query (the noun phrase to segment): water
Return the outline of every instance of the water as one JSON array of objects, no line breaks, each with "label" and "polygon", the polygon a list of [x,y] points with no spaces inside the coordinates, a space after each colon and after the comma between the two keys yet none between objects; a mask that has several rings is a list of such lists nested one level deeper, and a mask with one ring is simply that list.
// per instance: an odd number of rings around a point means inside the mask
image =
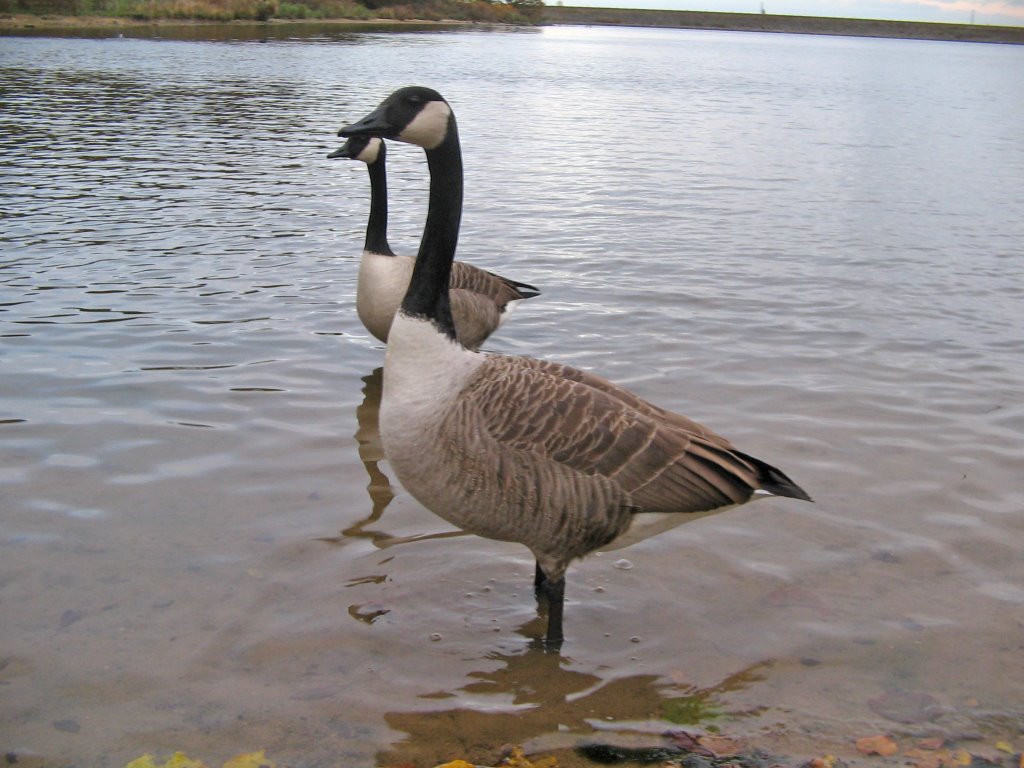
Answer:
[{"label": "water", "polygon": [[[507,742],[555,752],[588,737],[706,727],[787,755],[850,754],[854,738],[887,731],[902,741],[939,734],[967,747],[1024,742],[1024,677],[1020,673],[1024,608],[1024,185],[1024,48],[1007,46],[684,31],[551,28],[542,30],[332,34],[269,41],[0,39],[3,251],[0,263],[0,613],[0,747],[53,765],[118,766],[143,753],[182,751],[211,765],[258,747],[283,765],[431,765],[460,756],[490,765]],[[570,569],[563,654],[546,654],[531,643],[544,630],[531,594],[532,561],[525,549],[457,534],[394,485],[375,434],[383,351],[357,323],[353,292],[369,192],[363,167],[328,159],[336,128],[411,81],[438,87],[455,106],[463,137],[468,192],[459,256],[543,288],[488,345],[491,349],[558,359],[597,370],[656,402],[695,417],[793,476],[818,502],[765,501],[677,528],[626,549],[592,556]],[[393,247],[413,252],[425,213],[426,171],[420,150],[396,145],[390,154]]]}]

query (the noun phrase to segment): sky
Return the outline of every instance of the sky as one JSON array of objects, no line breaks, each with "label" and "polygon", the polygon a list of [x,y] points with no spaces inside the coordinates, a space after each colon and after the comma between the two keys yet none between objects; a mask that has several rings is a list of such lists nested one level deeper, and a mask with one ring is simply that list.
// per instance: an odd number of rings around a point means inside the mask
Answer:
[{"label": "sky", "polygon": [[582,6],[760,13],[763,5],[765,13],[921,21],[1024,26],[1024,0],[560,0],[545,0],[550,4]]}]

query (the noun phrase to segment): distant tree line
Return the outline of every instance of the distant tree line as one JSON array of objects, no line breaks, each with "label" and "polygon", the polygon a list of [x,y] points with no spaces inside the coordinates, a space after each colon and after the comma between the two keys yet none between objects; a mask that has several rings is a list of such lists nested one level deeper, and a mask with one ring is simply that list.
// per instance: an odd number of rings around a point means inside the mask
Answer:
[{"label": "distant tree line", "polygon": [[0,0],[0,14],[20,14],[111,17],[144,20],[207,20],[211,21],[289,19],[346,19],[361,20],[379,18],[395,20],[451,20],[493,23],[530,24],[540,22],[544,7],[544,0]]}]

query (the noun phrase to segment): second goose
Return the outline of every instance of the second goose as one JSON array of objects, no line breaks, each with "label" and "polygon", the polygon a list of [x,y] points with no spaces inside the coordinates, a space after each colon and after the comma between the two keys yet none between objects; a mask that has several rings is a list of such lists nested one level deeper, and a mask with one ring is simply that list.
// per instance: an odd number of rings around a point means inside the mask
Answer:
[{"label": "second goose", "polygon": [[547,645],[558,647],[563,641],[564,576],[570,563],[624,535],[638,512],[701,514],[771,495],[810,500],[808,495],[781,471],[735,448],[724,438],[681,415],[664,410],[598,376],[565,365],[523,357],[483,354],[467,349],[456,337],[447,288],[454,258],[461,215],[462,163],[456,121],[450,105],[434,90],[410,86],[396,91],[365,119],[341,129],[341,136],[375,136],[413,143],[425,149],[431,176],[427,222],[409,286],[391,328],[385,362],[380,424],[384,452],[402,485],[424,506],[460,528],[485,537],[525,544],[537,561],[536,587],[548,602]]},{"label": "second goose", "polygon": [[[378,137],[354,137],[327,157],[356,159],[366,164],[371,184],[371,203],[357,283],[357,313],[364,326],[380,341],[387,342],[392,320],[408,288],[414,261],[412,257],[395,255],[389,244],[387,236],[388,212],[386,170],[386,146]],[[540,291],[530,285],[508,279],[463,262],[455,262],[450,283],[450,301],[458,339],[468,347],[475,349],[500,326],[518,301],[538,295]]]}]

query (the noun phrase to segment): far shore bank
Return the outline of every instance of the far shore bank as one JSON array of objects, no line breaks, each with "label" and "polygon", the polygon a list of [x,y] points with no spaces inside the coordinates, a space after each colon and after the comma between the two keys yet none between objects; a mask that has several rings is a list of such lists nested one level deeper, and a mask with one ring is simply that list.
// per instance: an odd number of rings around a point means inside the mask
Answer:
[{"label": "far shore bank", "polygon": [[863,19],[743,13],[617,9],[588,7],[546,6],[544,22],[553,24],[630,26],[831,35],[975,42],[1024,44],[1024,27]]},{"label": "far shore bank", "polygon": [[[556,6],[546,6],[541,25],[623,26],[871,37],[1014,44],[1024,44],[1024,27],[801,16],[691,11],[672,11]],[[353,29],[415,29],[472,26],[498,26],[490,23],[453,20],[335,19],[302,20],[276,19],[259,22],[250,20],[214,21],[179,19],[135,19],[126,17],[7,14],[0,17],[0,35],[90,34],[99,36],[107,30],[126,32],[130,30],[198,28],[210,26],[261,29],[280,32],[297,27]]]},{"label": "far shore bank", "polygon": [[473,26],[481,23],[458,20],[430,20],[408,19],[399,20],[378,18],[364,19],[270,19],[262,22],[250,19],[226,20],[185,19],[140,19],[125,17],[86,15],[77,16],[57,15],[8,14],[0,16],[0,31],[37,30],[109,29],[153,27],[202,27],[206,26],[263,27],[295,27],[319,25],[333,25],[359,27],[394,26],[397,30],[404,27],[455,26]]}]

